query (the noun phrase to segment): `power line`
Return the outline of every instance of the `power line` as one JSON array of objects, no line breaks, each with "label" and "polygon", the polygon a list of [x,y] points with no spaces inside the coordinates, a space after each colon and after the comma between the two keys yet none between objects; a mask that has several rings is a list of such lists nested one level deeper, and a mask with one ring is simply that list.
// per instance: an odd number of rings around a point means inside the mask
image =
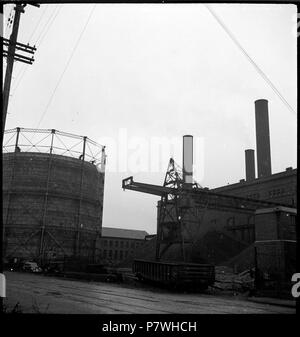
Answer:
[{"label": "power line", "polygon": [[[42,31],[39,36],[41,38],[39,46],[41,45],[41,43],[44,39],[58,14],[61,9],[61,7],[58,8],[58,11],[55,10],[57,9],[58,6],[56,6],[56,7],[50,16],[46,24],[43,28]],[[13,89],[12,97],[14,95],[26,72],[27,68],[28,67],[22,67],[24,68],[20,70],[15,79],[15,86]],[[44,15],[48,8],[49,7],[45,7],[43,12],[29,39],[29,42],[37,29]],[[44,33],[42,37],[42,34],[44,32],[46,33]],[[47,25],[47,29],[46,27]]]},{"label": "power line", "polygon": [[250,56],[247,52],[242,46],[232,33],[226,26],[213,10],[211,7],[205,4],[206,7],[213,16],[233,41],[243,53],[254,67],[261,76],[269,85],[275,93],[287,107],[290,111],[296,114],[296,112],[283,96],[269,78],[257,64]]},{"label": "power line", "polygon": [[39,42],[36,43],[38,43],[38,47],[40,47],[47,34],[49,30],[53,24],[62,7],[63,6],[59,7],[57,12],[56,13],[53,17],[44,34],[41,38]]},{"label": "power line", "polygon": [[[21,75],[18,80],[19,81],[16,81],[15,87],[13,89],[12,95],[14,95],[21,81],[25,74],[27,69],[29,68],[24,66],[20,73]],[[22,71],[22,75],[21,73]]]},{"label": "power line", "polygon": [[21,67],[17,70],[19,71],[15,73],[17,74],[13,77],[12,78],[12,84],[15,85],[19,79],[21,74],[23,73],[25,68],[27,69],[28,68],[24,65],[26,64],[21,63],[23,64],[18,64],[16,65]]},{"label": "power line", "polygon": [[[11,90],[14,92],[10,95],[13,96],[18,86],[26,71],[27,68],[23,63],[22,66],[19,70],[15,77],[12,77],[12,83],[16,83],[15,87]],[[29,39],[28,40],[29,43],[31,39],[38,26],[48,7],[45,7],[43,11],[37,24],[32,32],[32,33]],[[12,26],[13,16],[13,8],[12,8],[8,18],[7,27],[10,25],[11,26]],[[20,76],[21,74],[21,78]]]},{"label": "power line", "polygon": [[[58,11],[55,10],[57,9],[58,6],[56,6],[56,7],[50,16],[46,24],[42,30],[42,33],[38,36],[41,37],[39,45],[39,47],[47,34],[49,30],[56,18],[58,14],[61,9],[61,7],[58,8]],[[15,80],[16,83],[13,89],[12,97],[14,95],[26,72],[27,68],[28,67],[23,67],[18,74],[15,79]],[[45,8],[41,16],[39,21],[33,31],[29,39],[29,42],[32,37],[38,26],[48,7],[45,7]],[[45,29],[46,25],[48,27]],[[44,32],[45,32],[43,35],[41,34]]]},{"label": "power line", "polygon": [[41,22],[41,21],[45,14],[48,8],[48,6],[45,6],[45,7],[37,23],[30,36],[28,40],[28,42],[30,42],[35,32],[39,26]]},{"label": "power line", "polygon": [[19,69],[18,68],[18,73],[17,71],[16,76],[13,77],[14,80],[18,80],[17,79],[20,75],[23,70],[24,66],[24,64],[19,65],[22,67]]},{"label": "power line", "polygon": [[95,9],[96,5],[93,5],[86,22],[77,40],[69,58],[64,68],[52,93],[44,111],[36,127],[37,128],[39,127],[50,105],[58,87],[61,82],[66,71],[78,46],[83,35],[87,27],[93,13]]},{"label": "power line", "polygon": [[40,33],[37,38],[36,40],[36,44],[37,44],[42,35],[47,28],[49,24],[49,23],[52,19],[55,14],[56,11],[59,6],[57,4],[54,9],[48,18],[48,19],[40,32]]},{"label": "power line", "polygon": [[[7,115],[9,99],[10,95],[11,83],[14,65],[15,61],[17,61],[28,64],[33,64],[34,60],[33,56],[36,49],[33,45],[33,47],[28,44],[26,45],[17,41],[18,34],[19,30],[21,13],[25,13],[24,9],[27,4],[23,4],[17,3],[14,8],[15,12],[13,23],[13,27],[10,39],[2,38],[3,46],[3,56],[7,58],[7,63],[4,82],[3,91],[2,131],[2,135],[1,140],[3,143],[3,137]],[[39,4],[31,4],[34,6],[39,7]],[[27,56],[29,53],[31,57]]]}]

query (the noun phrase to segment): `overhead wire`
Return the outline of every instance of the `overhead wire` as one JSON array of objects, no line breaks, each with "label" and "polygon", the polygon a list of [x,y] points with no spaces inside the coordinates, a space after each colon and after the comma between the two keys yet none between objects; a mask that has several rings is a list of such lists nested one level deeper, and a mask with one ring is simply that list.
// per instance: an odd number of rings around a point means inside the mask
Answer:
[{"label": "overhead wire", "polygon": [[220,25],[225,31],[231,39],[237,46],[242,52],[254,67],[256,70],[271,88],[280,99],[286,106],[289,110],[295,114],[296,114],[296,112],[293,108],[283,96],[280,92],[265,73],[257,64],[249,54],[243,47],[221,19],[220,18],[214,11],[211,7],[206,4],[205,5],[205,6]]},{"label": "overhead wire", "polygon": [[47,6],[49,5],[45,5],[44,9],[37,23],[30,36],[28,39],[29,44],[33,36],[40,24],[45,14],[49,7]]},{"label": "overhead wire", "polygon": [[[57,5],[52,13],[49,17],[40,34],[39,35],[38,39],[40,39],[39,46],[39,47],[46,36],[50,28],[53,24],[55,20],[61,9],[62,8],[57,6],[59,5]],[[23,68],[20,70],[15,79],[15,86],[14,86],[12,95],[14,95],[26,72],[28,68],[26,65],[23,65]],[[45,7],[45,8],[40,18],[40,19],[32,32],[31,37],[30,35],[29,41],[30,41],[41,21],[48,7]],[[58,8],[58,10],[56,12],[57,7]]]},{"label": "overhead wire", "polygon": [[[20,65],[21,66],[16,73],[16,76],[12,76],[12,78],[15,82],[19,77],[21,73],[22,73],[24,64],[22,62]],[[16,71],[18,67],[16,65],[16,69],[15,69]],[[16,64],[18,65],[20,64]]]},{"label": "overhead wire", "polygon": [[[14,8],[12,8],[9,15],[7,23],[7,27],[10,28],[11,28],[13,23],[13,19],[14,13],[13,15]],[[12,85],[15,81],[16,82],[23,70],[23,69],[25,66],[23,63],[22,66],[17,73],[16,76],[12,76]],[[8,35],[7,31],[6,30],[6,35]],[[8,39],[8,36],[7,37]]]},{"label": "overhead wire", "polygon": [[28,67],[25,66],[21,69],[20,74],[21,74],[18,79],[16,79],[15,85],[12,90],[12,96],[14,95],[16,91],[24,76],[28,68]]},{"label": "overhead wire", "polygon": [[59,78],[51,95],[44,110],[40,119],[36,127],[37,128],[39,127],[48,110],[51,103],[59,86],[70,63],[79,44],[84,33],[87,27],[96,6],[96,4],[94,4],[89,14],[85,24],[81,31],[77,40],[73,48],[69,58]]},{"label": "overhead wire", "polygon": [[54,9],[50,15],[49,15],[48,19],[43,27],[40,32],[40,33],[36,39],[36,43],[37,45],[41,37],[47,29],[54,16],[55,16],[58,9],[59,9],[59,5],[56,5]]},{"label": "overhead wire", "polygon": [[52,18],[47,28],[44,33],[36,43],[38,47],[39,48],[44,40],[49,31],[55,20],[61,10],[63,6],[61,5],[56,12]]},{"label": "overhead wire", "polygon": [[[27,68],[27,66],[26,65],[22,63],[22,66],[15,77],[13,77],[13,82],[11,83],[15,85],[14,86],[12,90],[12,96],[14,95],[20,83],[26,72]],[[40,24],[42,19],[44,16],[48,8],[46,5],[36,25],[32,31],[30,37],[27,39],[28,43],[30,42],[33,36]]]}]

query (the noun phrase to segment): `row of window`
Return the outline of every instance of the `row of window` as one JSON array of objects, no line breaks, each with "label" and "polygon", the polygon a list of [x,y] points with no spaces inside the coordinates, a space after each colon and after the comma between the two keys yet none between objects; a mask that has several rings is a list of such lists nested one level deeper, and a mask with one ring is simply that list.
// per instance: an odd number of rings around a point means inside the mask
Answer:
[{"label": "row of window", "polygon": [[128,248],[130,247],[132,249],[137,248],[144,242],[133,241],[130,243],[129,241],[119,240],[103,240],[103,246],[106,247],[114,247],[119,248],[117,247],[124,248]]},{"label": "row of window", "polygon": [[[268,197],[271,198],[279,196],[284,194],[285,193],[285,189],[283,188],[278,188],[276,189],[271,190],[267,193],[269,194]],[[260,199],[260,194],[258,193],[250,193],[252,194],[247,194],[247,196],[245,197],[252,199]]]},{"label": "row of window", "polygon": [[284,188],[279,188],[269,191],[269,197],[271,198],[279,196],[284,194],[285,192]]},{"label": "row of window", "polygon": [[114,250],[116,251],[110,250],[103,250],[102,254],[101,254],[104,259],[108,258],[111,259],[117,260],[121,260],[127,257],[128,255],[128,251],[122,251]]},{"label": "row of window", "polygon": [[260,194],[258,193],[251,193],[253,194],[248,194],[246,197],[250,199],[259,199],[260,198]]}]

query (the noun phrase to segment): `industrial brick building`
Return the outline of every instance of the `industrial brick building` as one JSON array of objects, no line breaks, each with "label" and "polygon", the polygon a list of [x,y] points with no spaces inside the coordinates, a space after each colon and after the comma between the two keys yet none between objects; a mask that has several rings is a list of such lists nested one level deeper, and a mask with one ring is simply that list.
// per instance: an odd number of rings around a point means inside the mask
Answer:
[{"label": "industrial brick building", "polygon": [[245,150],[245,175],[246,179],[241,179],[239,183],[232,184],[212,189],[211,191],[249,198],[276,202],[288,205],[295,208],[297,205],[297,169],[293,169],[292,167],[288,167],[285,171],[272,174],[271,166],[270,143],[268,109],[268,101],[263,99],[255,101],[256,138],[257,156],[257,178],[255,172],[255,151],[252,149]]},{"label": "industrial brick building", "polygon": [[[288,208],[297,209],[297,169],[288,168],[283,172],[272,174],[271,161],[268,109],[268,101],[264,99],[255,101],[257,176],[255,172],[255,149],[249,149],[245,150],[245,179],[242,179],[237,183],[212,189],[202,189],[201,207],[198,200],[190,196],[178,206],[171,199],[162,209],[160,200],[158,203],[157,212],[158,229],[161,233],[160,240],[172,233],[170,242],[163,243],[163,258],[168,261],[181,260],[184,246],[186,261],[199,263],[206,262],[218,265],[223,265],[233,261],[245,268],[254,264],[254,251],[256,214],[255,210],[249,212],[243,211],[243,201],[237,200],[239,207],[234,208],[234,198],[245,198],[245,203],[257,202],[257,208],[266,207],[284,206]],[[134,182],[132,178],[128,178],[124,183],[123,187],[147,193],[160,194],[161,187],[148,184]],[[233,208],[229,209],[217,206],[218,200],[222,199],[219,195],[230,196]],[[286,219],[290,228],[290,240],[296,240],[295,229],[295,218],[294,214]],[[146,249],[140,252],[140,258],[155,259],[155,250]],[[205,190],[211,195],[212,204],[206,206]],[[176,215],[179,211],[184,215],[179,228]],[[171,167],[168,174],[175,177],[180,172]],[[167,181],[166,189],[171,185]],[[175,228],[180,229],[176,234]],[[217,193],[214,200],[213,193]],[[259,202],[267,204],[262,206]]]},{"label": "industrial brick building", "polygon": [[292,206],[296,206],[297,202],[297,170],[290,167],[285,171],[276,173],[269,176],[258,178],[250,181],[242,180],[238,183],[227,185],[221,187],[210,189],[215,192],[234,195],[249,198],[273,201],[280,203],[288,204]]},{"label": "industrial brick building", "polygon": [[[272,174],[271,164],[268,108],[268,101],[263,99],[255,101],[256,141],[256,147],[257,177],[255,173],[255,153],[254,149],[249,149],[245,150],[245,179],[241,179],[240,182],[212,189],[210,191],[223,194],[278,203],[293,209],[297,209],[297,170],[289,166],[285,171]],[[258,218],[256,213],[246,218],[236,213],[224,213],[216,211],[210,211],[206,216],[203,226],[203,238],[199,240],[199,245],[206,245],[206,250],[202,249],[202,253],[210,259],[214,256],[213,262],[218,263],[224,263],[228,258],[232,259],[235,252],[241,250],[241,257],[243,257],[243,251],[247,251],[252,254],[244,254],[245,259],[253,257],[252,250],[247,248],[256,241],[261,239],[256,237],[257,233]],[[233,239],[231,245],[237,247],[229,255],[223,254],[223,259],[220,253],[218,258],[216,257],[218,248],[224,251],[225,245],[225,237]],[[285,224],[287,221],[289,228],[289,240],[296,240],[295,221],[295,216],[290,216],[285,218]],[[264,234],[263,241],[268,239],[267,233]],[[209,244],[209,236],[214,237]],[[249,263],[254,264],[253,260],[249,259]],[[263,227],[267,228],[267,222]]]},{"label": "industrial brick building", "polygon": [[[233,267],[234,272],[255,271],[256,292],[267,294],[290,297],[291,277],[296,271],[296,226],[297,204],[297,170],[289,167],[283,172],[272,174],[268,110],[268,101],[263,99],[255,101],[257,177],[255,173],[255,152],[252,148],[245,151],[245,167],[246,179],[241,179],[239,183],[224,186],[212,189],[202,187],[192,179],[193,153],[193,141],[191,135],[184,135],[183,140],[183,162],[182,169],[176,164],[173,158],[170,159],[163,186],[134,181],[132,176],[122,180],[122,188],[160,196],[157,206],[157,235],[146,243],[144,247],[135,256],[139,261],[134,261],[134,270],[144,276],[156,281],[161,265],[178,265],[191,262],[199,266],[208,265]],[[169,273],[160,275],[160,281]]]},{"label": "industrial brick building", "polygon": [[142,247],[146,243],[145,239],[148,234],[146,231],[140,230],[136,230],[117,228],[106,227],[102,227],[102,233],[100,241],[99,258],[102,264],[116,265],[134,255],[136,251]]},{"label": "industrial brick building", "polygon": [[[252,149],[245,150],[245,179],[241,179],[239,183],[227,185],[212,189],[211,191],[230,195],[273,202],[295,208],[297,207],[297,169],[288,166],[285,171],[272,174],[271,164],[269,126],[268,107],[268,100],[261,99],[255,102],[256,137],[257,157],[257,179],[255,173],[255,151]],[[234,237],[246,242],[251,243],[255,241],[254,224],[254,217],[250,218],[247,224],[237,224],[237,217],[233,214],[227,221],[226,228],[233,233]]]},{"label": "industrial brick building", "polygon": [[[286,206],[286,214],[279,219],[276,235],[269,213],[264,217],[258,211],[247,218],[236,213],[214,211],[206,212],[203,220],[202,227],[199,232],[198,251],[193,256],[201,256],[214,263],[221,264],[231,262],[236,266],[240,264],[243,268],[254,265],[254,241],[259,248],[260,253],[264,246],[275,247],[276,243],[269,243],[265,240],[289,240],[289,242],[278,242],[278,246],[295,247],[296,234],[296,227],[295,218],[297,206],[297,170],[289,166],[285,171],[272,174],[271,164],[268,107],[268,101],[263,99],[255,101],[257,177],[255,173],[255,152],[252,148],[245,150],[245,179],[241,179],[238,183],[227,185],[209,190],[221,194],[273,202]],[[260,254],[258,260],[262,266],[266,264],[261,261],[267,261]],[[274,219],[278,219],[279,214],[276,207]],[[293,255],[289,254],[289,259],[294,260]],[[284,236],[280,235],[283,231],[288,234]],[[269,259],[271,259],[271,249],[269,249]],[[274,259],[280,254],[275,252]],[[286,260],[286,256],[279,258]],[[228,247],[232,247],[231,251]],[[291,251],[295,251],[294,247]]]},{"label": "industrial brick building", "polygon": [[[215,192],[220,193],[248,198],[257,199],[276,202],[280,204],[288,205],[296,208],[297,202],[297,169],[287,168],[286,171],[259,178],[249,181],[242,180],[241,182],[216,188],[211,190]],[[233,214],[232,216],[228,218],[226,226],[227,226],[228,230],[232,231],[233,235],[243,241],[251,243],[255,240],[254,229],[254,216],[249,219],[248,225],[237,224],[237,216]]]}]

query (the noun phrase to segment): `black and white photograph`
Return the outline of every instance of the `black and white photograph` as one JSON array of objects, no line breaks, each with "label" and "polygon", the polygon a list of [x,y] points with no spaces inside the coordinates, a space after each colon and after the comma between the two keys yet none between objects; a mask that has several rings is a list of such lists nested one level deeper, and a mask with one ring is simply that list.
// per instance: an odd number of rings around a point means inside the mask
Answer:
[{"label": "black and white photograph", "polygon": [[[2,312],[7,317],[30,317],[98,315],[107,319],[98,326],[99,333],[136,334],[140,332],[199,332],[200,327],[188,315],[249,316],[296,315],[296,301],[300,294],[300,270],[297,266],[297,78],[297,47],[300,17],[296,2],[254,2],[228,3],[172,2],[165,1],[149,3],[4,1],[2,16],[3,73],[2,80],[2,251],[1,290]],[[170,315],[184,315],[186,322],[173,322]],[[136,319],[134,324],[118,321],[119,316]]]}]

